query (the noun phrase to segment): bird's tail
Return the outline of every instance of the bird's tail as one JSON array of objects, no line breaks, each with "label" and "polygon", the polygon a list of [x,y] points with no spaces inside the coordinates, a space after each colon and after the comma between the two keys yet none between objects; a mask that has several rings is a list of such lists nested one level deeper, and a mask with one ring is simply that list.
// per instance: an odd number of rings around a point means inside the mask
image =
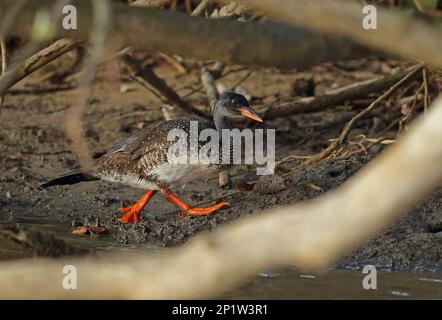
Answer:
[{"label": "bird's tail", "polygon": [[39,189],[43,189],[54,185],[69,185],[87,181],[91,181],[98,180],[100,179],[91,174],[86,172],[72,172],[44,182],[39,185]]}]

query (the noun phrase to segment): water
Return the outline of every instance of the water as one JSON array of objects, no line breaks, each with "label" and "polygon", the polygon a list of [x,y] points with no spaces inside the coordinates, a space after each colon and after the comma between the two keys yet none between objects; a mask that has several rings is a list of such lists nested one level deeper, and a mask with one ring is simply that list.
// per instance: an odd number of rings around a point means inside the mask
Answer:
[{"label": "water", "polygon": [[[104,234],[96,235],[89,235],[81,236],[70,234],[73,228],[66,224],[66,222],[54,222],[54,219],[50,217],[38,217],[37,221],[35,217],[29,218],[25,217],[21,217],[17,219],[21,228],[23,227],[40,231],[51,232],[56,237],[63,240],[67,243],[78,248],[84,247],[92,249],[99,255],[102,256],[110,255],[115,253],[133,255],[139,253],[144,253],[148,250],[155,250],[159,248],[151,245],[126,245],[116,243],[111,235]],[[11,241],[0,238],[0,261],[2,260],[19,259],[25,257],[22,248],[18,245]]]},{"label": "water", "polygon": [[[358,271],[331,271],[321,274],[301,272],[293,268],[288,267],[281,270],[262,272],[247,280],[236,288],[222,294],[219,298],[230,299],[442,299],[442,273],[377,272],[377,289],[365,290],[362,284],[363,278],[368,275]],[[162,249],[147,245],[132,245],[132,246],[116,244],[110,235],[90,236],[76,236],[69,233],[70,229],[63,223],[56,224],[53,220],[39,218],[38,223],[29,219],[20,219],[20,224],[41,230],[50,231],[56,236],[75,246],[93,248],[101,256],[117,254],[134,255],[154,250],[159,250],[167,254],[167,249]],[[0,239],[0,260],[18,259],[23,257],[22,249],[12,242]]]},{"label": "water", "polygon": [[416,273],[394,272],[377,272],[377,289],[364,289],[362,285],[363,278],[368,275],[358,271],[332,271],[322,274],[313,274],[300,272],[290,268],[277,272],[264,272],[237,288],[226,293],[222,297],[228,299],[442,299],[442,273]]}]

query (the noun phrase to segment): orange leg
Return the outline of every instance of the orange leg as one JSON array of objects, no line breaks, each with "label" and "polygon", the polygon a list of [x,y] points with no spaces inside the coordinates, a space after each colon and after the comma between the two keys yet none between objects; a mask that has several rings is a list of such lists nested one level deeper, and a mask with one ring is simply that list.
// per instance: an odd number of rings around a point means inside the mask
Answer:
[{"label": "orange leg", "polygon": [[188,214],[201,216],[202,215],[207,215],[213,213],[218,210],[225,206],[231,205],[230,204],[226,202],[222,202],[210,207],[204,208],[194,208],[182,200],[177,197],[172,193],[170,189],[165,189],[161,191],[166,195],[166,196],[168,200],[179,207],[184,211],[181,217],[185,217]]},{"label": "orange leg", "polygon": [[138,200],[136,204],[133,205],[128,207],[120,208],[119,210],[125,214],[121,215],[120,222],[125,223],[132,223],[139,222],[142,220],[139,216],[142,211],[151,198],[152,198],[157,191],[155,190],[149,190],[142,198]]}]

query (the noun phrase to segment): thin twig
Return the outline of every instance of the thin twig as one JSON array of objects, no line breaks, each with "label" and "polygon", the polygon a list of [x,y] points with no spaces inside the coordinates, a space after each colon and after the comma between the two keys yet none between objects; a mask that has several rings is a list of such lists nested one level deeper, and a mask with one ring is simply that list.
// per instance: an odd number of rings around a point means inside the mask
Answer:
[{"label": "thin twig", "polygon": [[191,14],[191,16],[198,16],[202,14],[205,10],[207,7],[209,3],[209,0],[202,0],[198,5],[193,11]]},{"label": "thin twig", "polygon": [[406,114],[400,119],[399,124],[399,129],[397,135],[403,131],[405,126],[410,120],[414,112],[419,96],[419,95],[424,88],[424,82],[422,82],[421,86],[416,91],[412,101],[411,106]]},{"label": "thin twig", "polygon": [[395,91],[401,86],[413,78],[419,70],[421,70],[423,66],[422,65],[418,65],[414,67],[413,66],[413,70],[378,98],[365,109],[360,112],[349,121],[344,127],[339,137],[339,144],[342,145],[347,137],[353,125],[367,114],[377,107]]},{"label": "thin twig", "polygon": [[426,68],[423,68],[422,72],[424,87],[424,113],[427,114],[429,105],[431,103],[429,93],[428,84],[428,80]]},{"label": "thin twig", "polygon": [[[5,39],[4,37],[0,37],[0,43],[1,63],[1,73],[2,77],[6,72],[7,64],[7,54],[6,50],[7,50],[6,46]],[[0,97],[0,113],[3,107],[5,96],[3,93]]]},{"label": "thin twig", "polygon": [[199,206],[207,204],[213,202],[217,202],[217,201],[225,199],[231,197],[235,195],[240,194],[243,192],[239,190],[236,190],[229,193],[219,196],[215,198],[213,198],[209,200],[203,201],[199,203],[196,204],[196,206]]},{"label": "thin twig", "polygon": [[[237,67],[239,68],[232,69],[228,71],[222,73],[217,79],[221,79],[226,77],[232,74],[240,72],[249,69],[246,67]],[[195,88],[190,88],[190,90],[187,94],[183,95],[183,99],[184,99],[198,92],[200,92],[202,93],[203,88],[202,84],[198,84]],[[177,91],[180,91],[186,88],[187,90],[188,86],[187,86],[177,89]]]},{"label": "thin twig", "polygon": [[[394,143],[395,141],[396,140],[391,140],[387,138],[383,137],[381,137],[371,141],[372,142],[368,141],[373,139],[367,139],[367,141],[371,143],[370,144],[366,146],[363,146],[363,150],[365,154],[368,154],[368,151],[374,147],[375,146],[387,140],[389,140],[389,143]],[[338,159],[348,158],[360,153],[362,151],[360,150],[355,150],[357,151],[347,153],[347,154],[340,156]]]},{"label": "thin twig", "polygon": [[180,63],[170,56],[164,53],[160,52],[159,51],[159,56],[163,59],[174,68],[175,68],[180,75],[184,75],[188,74],[188,70]]},{"label": "thin twig", "polygon": [[310,156],[306,156],[290,155],[292,156],[288,156],[276,162],[276,166],[278,166],[283,163],[299,160],[305,160],[310,158]]}]

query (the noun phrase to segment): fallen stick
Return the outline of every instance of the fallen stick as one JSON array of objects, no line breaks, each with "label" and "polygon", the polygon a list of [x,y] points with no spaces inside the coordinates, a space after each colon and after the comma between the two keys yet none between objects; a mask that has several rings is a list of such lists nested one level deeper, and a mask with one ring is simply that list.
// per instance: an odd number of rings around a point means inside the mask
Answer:
[{"label": "fallen stick", "polygon": [[57,41],[35,54],[18,65],[12,68],[0,77],[0,95],[4,95],[5,91],[24,78],[57,58],[67,52],[79,46],[82,42],[70,39],[64,39],[57,40]]},{"label": "fallen stick", "polygon": [[264,116],[265,120],[269,120],[290,115],[302,113],[308,113],[320,111],[326,108],[332,107],[347,101],[365,96],[369,94],[382,91],[391,86],[409,73],[415,67],[411,67],[395,73],[391,75],[382,76],[360,82],[341,88],[329,92],[325,94],[313,97],[306,97],[298,98],[292,101],[285,102],[274,106],[268,106]]},{"label": "fallen stick", "polygon": [[[442,129],[442,96],[434,102],[427,115],[419,117],[403,137],[337,189],[311,202],[271,210],[259,215],[243,219],[212,233],[201,234],[182,247],[172,250],[167,254],[151,254],[131,258],[117,256],[111,259],[87,259],[53,260],[41,259],[0,262],[0,298],[23,298],[46,299],[50,298],[141,299],[180,299],[212,297],[260,271],[293,263],[302,269],[324,268],[337,258],[360,244],[404,215],[442,182],[442,173],[440,169]],[[63,277],[62,270],[67,263],[77,268],[78,290],[65,290],[62,286]]]},{"label": "fallen stick", "polygon": [[199,116],[207,118],[209,116],[200,110],[195,108],[189,103],[181,98],[165,81],[157,76],[152,69],[148,67],[144,68],[139,67],[133,59],[130,54],[129,49],[127,52],[123,52],[119,57],[128,67],[130,69],[131,75],[134,79],[142,84],[142,85],[154,90],[154,93],[159,97],[165,102],[179,109],[184,112],[191,114],[195,114]]}]

